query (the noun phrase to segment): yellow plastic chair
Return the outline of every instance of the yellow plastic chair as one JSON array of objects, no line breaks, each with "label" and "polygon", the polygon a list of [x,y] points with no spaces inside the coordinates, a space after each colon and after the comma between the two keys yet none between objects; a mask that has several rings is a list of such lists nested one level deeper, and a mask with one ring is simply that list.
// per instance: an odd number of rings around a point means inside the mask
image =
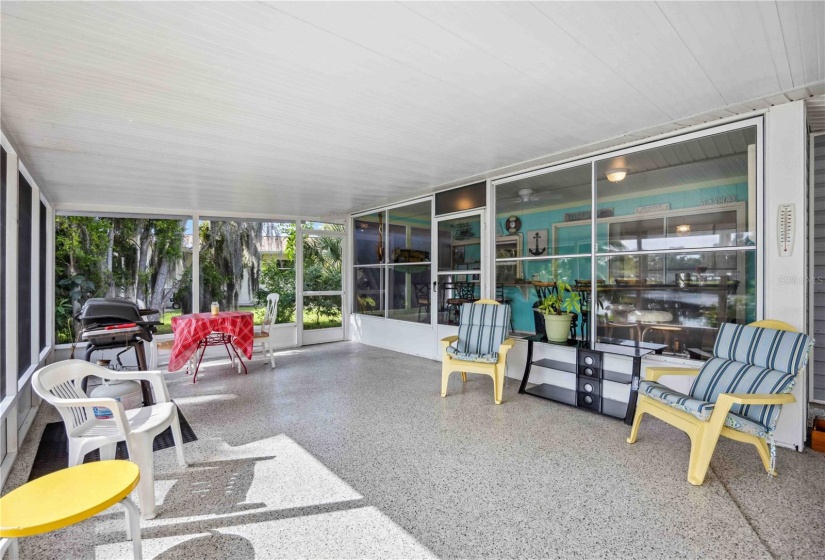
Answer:
[{"label": "yellow plastic chair", "polygon": [[510,319],[510,307],[489,299],[484,299],[471,303],[465,303],[461,308],[459,334],[441,339],[443,352],[442,363],[442,398],[447,396],[449,376],[453,371],[461,371],[462,381],[466,383],[466,373],[475,373],[492,376],[494,383],[494,396],[495,404],[501,404],[503,397],[504,382],[507,354],[514,344],[514,340],[510,338],[505,339]]},{"label": "yellow plastic chair", "polygon": [[[638,402],[628,443],[636,443],[642,416],[649,414],[687,433],[691,441],[691,452],[687,479],[693,485],[702,485],[719,436],[754,445],[767,472],[775,476],[775,449],[773,434],[781,405],[796,402],[791,392],[796,376],[804,367],[813,341],[805,335],[797,333],[791,325],[777,320],[763,320],[746,326],[726,324],[721,327],[714,349],[714,356],[700,369],[669,367],[647,367],[645,380],[640,384]],[[657,381],[666,375],[697,376],[688,395],[669,389]],[[764,390],[767,381],[773,390]],[[760,372],[768,377],[757,378]]]}]

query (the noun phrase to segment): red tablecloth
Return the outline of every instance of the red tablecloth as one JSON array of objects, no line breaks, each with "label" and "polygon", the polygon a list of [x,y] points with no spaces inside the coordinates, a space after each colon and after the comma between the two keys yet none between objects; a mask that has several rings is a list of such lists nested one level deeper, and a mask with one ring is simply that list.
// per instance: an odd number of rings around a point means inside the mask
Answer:
[{"label": "red tablecloth", "polygon": [[207,313],[191,314],[172,317],[172,329],[175,337],[173,347],[168,366],[168,371],[175,371],[181,369],[187,362],[192,354],[197,350],[199,341],[204,340],[211,332],[220,332],[232,335],[234,346],[245,353],[247,358],[251,359],[254,340],[254,329],[253,312],[220,312],[217,316]]}]

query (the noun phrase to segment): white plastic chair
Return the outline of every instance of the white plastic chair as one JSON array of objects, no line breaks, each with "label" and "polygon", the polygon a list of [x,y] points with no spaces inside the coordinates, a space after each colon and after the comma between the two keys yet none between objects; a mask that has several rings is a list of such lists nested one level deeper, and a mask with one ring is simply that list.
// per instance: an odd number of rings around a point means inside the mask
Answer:
[{"label": "white plastic chair", "polygon": [[260,333],[255,333],[255,343],[261,345],[264,352],[269,352],[269,356],[272,368],[275,368],[274,351],[274,337],[275,331],[272,327],[276,324],[277,318],[277,310],[280,297],[278,293],[272,293],[267,295],[267,305],[265,314]]},{"label": "white plastic chair", "polygon": [[[101,461],[115,459],[116,445],[120,440],[126,442],[130,460],[140,467],[140,479],[138,490],[142,519],[152,519],[157,515],[154,486],[153,439],[171,425],[179,465],[186,466],[177,407],[171,400],[162,373],[158,371],[143,371],[127,372],[110,370],[82,360],[64,360],[44,367],[33,374],[32,387],[39,396],[57,408],[64,421],[69,443],[69,467],[81,464],[86,454],[99,448]],[[111,398],[89,398],[80,387],[82,379],[90,375],[111,380],[148,380],[151,384],[156,404],[126,411],[120,402]],[[92,407],[105,407],[112,411],[113,419],[99,419],[95,415]]]}]

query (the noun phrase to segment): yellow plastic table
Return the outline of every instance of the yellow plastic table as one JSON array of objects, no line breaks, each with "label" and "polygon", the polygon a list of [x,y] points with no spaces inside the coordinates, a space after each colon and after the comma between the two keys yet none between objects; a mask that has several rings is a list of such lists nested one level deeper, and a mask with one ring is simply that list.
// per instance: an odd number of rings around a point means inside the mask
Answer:
[{"label": "yellow plastic table", "polygon": [[139,560],[143,557],[140,536],[140,511],[129,496],[138,483],[140,476],[138,466],[128,461],[116,460],[107,460],[80,465],[55,472],[25,484],[0,498],[0,558],[7,548],[13,560],[18,558],[17,539],[60,529],[89,518],[119,502],[126,508],[127,536],[133,543],[134,559]]}]

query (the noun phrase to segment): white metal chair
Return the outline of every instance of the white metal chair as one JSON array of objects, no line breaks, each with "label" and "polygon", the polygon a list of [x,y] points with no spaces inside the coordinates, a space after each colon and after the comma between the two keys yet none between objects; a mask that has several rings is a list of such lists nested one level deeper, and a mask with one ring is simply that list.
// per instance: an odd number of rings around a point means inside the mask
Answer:
[{"label": "white metal chair", "polygon": [[275,368],[274,351],[274,336],[275,332],[272,327],[276,324],[277,318],[277,310],[280,297],[278,293],[272,293],[267,295],[267,300],[265,316],[259,333],[255,333],[255,344],[260,344],[264,352],[269,352],[269,356],[272,368]]},{"label": "white metal chair", "polygon": [[[69,443],[69,467],[81,464],[86,454],[99,448],[101,460],[114,460],[117,442],[126,441],[130,460],[138,465],[141,474],[138,490],[142,519],[152,519],[157,515],[154,488],[153,439],[171,425],[179,465],[186,466],[177,408],[170,398],[162,373],[158,371],[143,371],[127,372],[110,370],[82,360],[65,360],[44,367],[33,374],[32,387],[39,396],[57,408],[64,421]],[[81,388],[81,381],[89,375],[112,380],[148,380],[151,384],[156,404],[126,411],[120,402],[111,398],[89,398]],[[93,407],[106,407],[112,412],[112,419],[96,418]]]}]

